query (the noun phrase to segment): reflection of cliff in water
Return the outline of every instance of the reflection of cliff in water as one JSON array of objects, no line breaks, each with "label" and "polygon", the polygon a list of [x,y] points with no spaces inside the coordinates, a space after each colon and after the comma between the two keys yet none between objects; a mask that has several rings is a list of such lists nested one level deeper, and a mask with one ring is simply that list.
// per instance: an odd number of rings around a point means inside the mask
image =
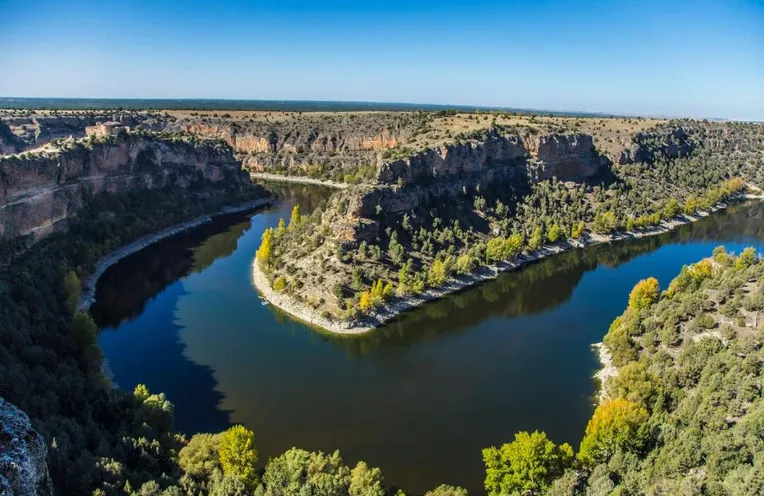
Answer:
[{"label": "reflection of cliff in water", "polygon": [[100,327],[114,327],[141,314],[147,302],[174,282],[192,273],[200,272],[211,265],[215,260],[232,254],[237,246],[237,241],[251,224],[246,215],[234,214],[214,219],[211,223],[203,225],[191,231],[150,246],[143,250],[121,261],[107,270],[97,283],[96,301],[90,310]]},{"label": "reflection of cliff in water", "polygon": [[545,259],[517,271],[503,274],[494,280],[481,285],[427,304],[415,310],[403,314],[396,319],[368,334],[351,338],[328,336],[339,346],[344,347],[349,355],[363,355],[380,346],[406,346],[414,342],[432,339],[441,334],[465,330],[493,317],[519,317],[541,313],[557,307],[570,299],[584,274],[602,265],[615,268],[641,255],[652,252],[667,244],[693,241],[722,242],[764,239],[764,203],[756,201],[731,205],[726,211],[680,227],[674,231],[659,235],[620,241],[568,252]]}]

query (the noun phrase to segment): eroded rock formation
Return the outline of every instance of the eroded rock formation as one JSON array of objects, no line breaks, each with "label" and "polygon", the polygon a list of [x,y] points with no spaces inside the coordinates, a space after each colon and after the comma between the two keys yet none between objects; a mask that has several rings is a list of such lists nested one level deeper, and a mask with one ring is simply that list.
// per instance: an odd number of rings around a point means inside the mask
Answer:
[{"label": "eroded rock formation", "polygon": [[103,191],[114,192],[140,187],[151,188],[172,184],[187,186],[191,181],[200,176],[212,181],[233,180],[249,183],[248,176],[241,174],[241,163],[234,158],[231,148],[221,142],[201,141],[197,143],[187,140],[164,138],[142,133],[124,133],[105,140],[93,142],[86,140],[66,142],[61,148],[48,147],[21,155],[0,157],[0,237],[33,233],[39,236],[49,233],[57,224],[76,214],[93,195]]},{"label": "eroded rock formation", "polygon": [[0,397],[0,494],[11,496],[45,496],[53,494],[52,487],[47,465],[47,448],[43,437],[32,428],[29,418],[25,413]]},{"label": "eroded rock formation", "polygon": [[578,133],[507,132],[491,129],[478,139],[431,148],[406,158],[384,163],[380,166],[375,185],[353,188],[334,199],[334,207],[326,210],[324,223],[330,226],[338,239],[352,243],[363,240],[370,241],[378,236],[383,225],[406,213],[425,212],[437,202],[443,202],[450,198],[457,203],[460,195],[471,194],[489,187],[505,185],[512,187],[553,178],[565,181],[583,182],[601,175],[609,169],[610,161],[596,150],[591,136]]},{"label": "eroded rock formation", "polygon": [[134,129],[139,127],[145,130],[160,131],[165,127],[166,123],[163,117],[153,114],[117,112],[107,113],[79,113],[68,115],[52,115],[33,113],[25,116],[5,115],[0,118],[0,155],[18,153],[40,147],[58,138],[80,138],[86,135],[86,127],[93,126],[100,122],[114,121]]}]

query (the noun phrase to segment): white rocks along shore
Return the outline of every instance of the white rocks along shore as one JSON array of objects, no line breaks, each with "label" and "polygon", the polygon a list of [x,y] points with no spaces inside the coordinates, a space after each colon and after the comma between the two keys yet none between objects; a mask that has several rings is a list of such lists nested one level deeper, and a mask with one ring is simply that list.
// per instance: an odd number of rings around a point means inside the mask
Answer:
[{"label": "white rocks along shore", "polygon": [[130,255],[139,251],[154,243],[209,222],[216,216],[256,209],[272,203],[273,199],[269,197],[255,200],[236,206],[225,207],[213,214],[201,216],[196,218],[167,228],[163,230],[140,238],[112,252],[98,261],[93,272],[84,284],[79,304],[79,310],[88,310],[95,300],[95,293],[98,280],[108,268]]},{"label": "white rocks along shore", "polygon": [[286,176],[277,174],[258,172],[250,172],[251,179],[270,181],[304,184],[308,184],[322,186],[330,187],[338,189],[345,189],[349,187],[349,184],[328,180],[314,179],[314,178],[298,176]]},{"label": "white rocks along shore", "polygon": [[[608,242],[647,237],[669,232],[682,225],[696,221],[726,207],[727,203],[719,203],[706,212],[701,212],[691,215],[681,215],[653,227],[627,232],[621,232],[605,235],[591,234],[579,239],[547,245],[535,251],[521,254],[508,260],[478,268],[472,274],[451,277],[442,287],[427,290],[420,294],[394,298],[370,315],[347,321],[324,317],[319,311],[285,294],[274,291],[270,283],[255,259],[253,263],[253,282],[264,298],[277,307],[299,320],[333,333],[345,335],[366,333],[404,312],[428,302],[497,277],[500,273],[516,270],[528,264],[560,253]],[[763,199],[762,195],[741,195],[740,198],[753,199]]]}]

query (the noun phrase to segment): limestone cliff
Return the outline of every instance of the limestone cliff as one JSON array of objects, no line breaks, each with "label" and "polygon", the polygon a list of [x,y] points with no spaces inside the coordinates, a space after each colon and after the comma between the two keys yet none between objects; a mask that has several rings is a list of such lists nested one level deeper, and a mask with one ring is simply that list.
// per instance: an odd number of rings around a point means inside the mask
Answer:
[{"label": "limestone cliff", "polygon": [[241,174],[241,163],[234,158],[231,148],[223,143],[206,140],[194,141],[144,133],[124,133],[104,140],[67,141],[60,148],[48,147],[18,155],[0,157],[0,236],[34,233],[39,236],[49,233],[56,224],[76,214],[94,194],[104,191],[113,192],[142,187],[150,188],[168,185],[187,186],[194,178],[202,177],[212,181],[231,180],[249,184],[249,178]]},{"label": "limestone cliff", "polygon": [[223,118],[185,118],[171,124],[168,129],[224,140],[229,143],[248,169],[260,172],[281,172],[293,175],[313,175],[327,179],[341,180],[345,174],[354,174],[364,168],[371,170],[377,166],[379,152],[391,149],[406,143],[414,131],[414,118],[409,114],[382,113],[366,114],[295,114],[278,120],[239,120]]},{"label": "limestone cliff", "polygon": [[26,414],[0,397],[0,494],[11,496],[45,496],[53,494],[51,481],[49,476],[46,458],[47,450],[45,442],[41,435],[32,428],[30,421]]},{"label": "limestone cliff", "polygon": [[111,112],[59,114],[54,115],[31,112],[27,115],[18,115],[12,114],[0,115],[0,155],[17,153],[40,147],[58,138],[66,138],[70,137],[79,138],[84,137],[86,127],[94,125],[98,122],[115,121],[132,128],[140,127],[146,130],[161,131],[165,126],[165,119],[158,114],[154,114],[134,112]]},{"label": "limestone cliff", "polygon": [[334,207],[326,210],[324,223],[332,228],[337,237],[346,242],[369,241],[378,236],[381,228],[392,223],[405,213],[425,212],[436,202],[451,201],[458,204],[460,195],[471,194],[492,187],[521,187],[529,183],[555,178],[564,181],[582,182],[602,175],[609,167],[610,161],[595,150],[591,136],[578,133],[539,133],[526,130],[510,131],[491,129],[473,139],[429,149],[408,157],[383,163],[379,168],[376,185],[353,188],[334,199]]}]

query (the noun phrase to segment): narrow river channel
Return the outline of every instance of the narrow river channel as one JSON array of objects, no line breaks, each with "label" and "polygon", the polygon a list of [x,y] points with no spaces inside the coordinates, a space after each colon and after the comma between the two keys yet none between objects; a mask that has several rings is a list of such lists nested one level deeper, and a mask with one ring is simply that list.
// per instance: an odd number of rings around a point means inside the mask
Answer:
[{"label": "narrow river channel", "polygon": [[764,236],[764,202],[742,203],[666,235],[602,245],[553,257],[496,280],[420,308],[365,336],[342,338],[320,334],[262,303],[251,281],[251,264],[263,230],[288,216],[294,203],[309,211],[332,191],[305,185],[277,187],[284,200],[273,207],[254,213],[228,216],[145,249],[110,268],[100,280],[92,312],[104,330],[99,339],[116,383],[125,390],[145,382],[151,391],[164,392],[176,406],[176,426],[187,433],[219,431],[236,422],[255,430],[262,462],[294,446],[310,450],[340,451],[348,463],[364,460],[382,469],[386,482],[419,494],[442,483],[465,486],[474,495],[483,494],[481,448],[511,440],[516,430],[544,430],[556,442],[568,442],[577,446],[592,410],[596,384],[592,378],[599,365],[590,345],[601,340],[612,320],[623,311],[629,291],[640,278],[656,275],[664,287],[684,265],[708,255],[720,243],[737,252],[746,246],[761,247]]}]

